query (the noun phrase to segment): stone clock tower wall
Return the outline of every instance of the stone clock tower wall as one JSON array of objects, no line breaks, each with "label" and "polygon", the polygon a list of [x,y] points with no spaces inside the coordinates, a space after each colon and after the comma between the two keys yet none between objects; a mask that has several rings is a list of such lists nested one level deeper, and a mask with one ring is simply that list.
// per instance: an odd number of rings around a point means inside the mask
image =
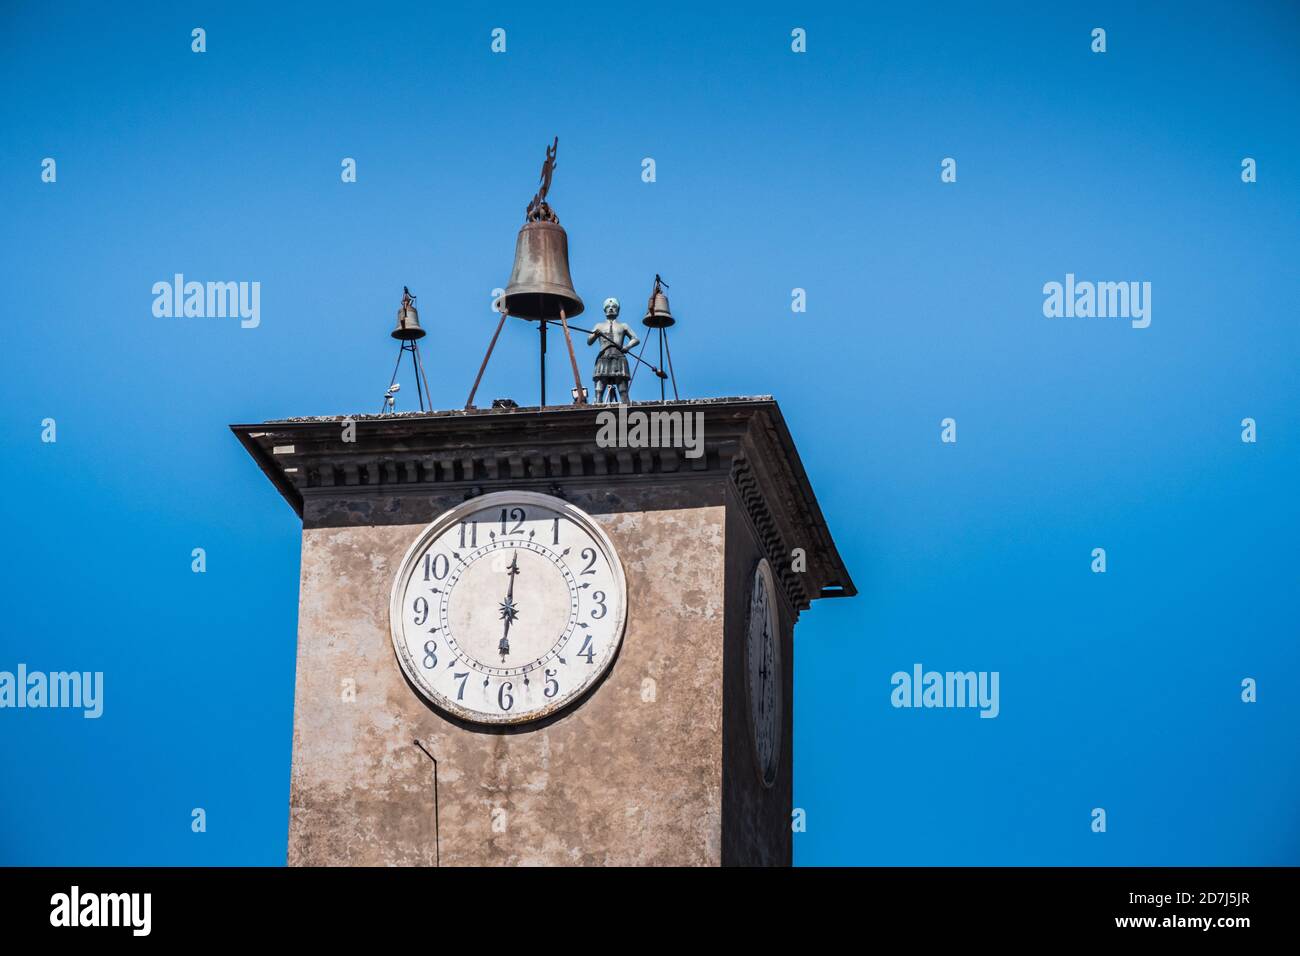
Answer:
[{"label": "stone clock tower wall", "polygon": [[[687,457],[683,448],[602,447],[596,443],[598,407],[492,410],[355,418],[355,441],[342,441],[342,418],[294,419],[231,428],[303,520],[288,861],[291,865],[570,865],[787,865],[791,862],[792,726],[792,632],[797,613],[817,597],[854,594],[774,401],[762,397],[632,406],[702,416],[704,454]],[[470,724],[436,710],[407,683],[393,651],[388,619],[389,595],[405,551],[429,522],[467,499],[500,490],[526,490],[562,497],[600,523],[619,555],[627,578],[627,625],[618,655],[602,680],[576,704],[537,722],[507,727]],[[750,587],[756,563],[765,556],[775,572],[783,677],[783,730],[777,781],[764,788],[755,765],[744,665]],[[806,569],[791,572],[790,550],[806,549]],[[438,759],[437,827],[432,764],[415,739]]]},{"label": "stone clock tower wall", "polygon": [[[463,499],[463,494],[310,499],[304,513],[289,854],[290,865],[434,864],[434,809],[431,762],[411,741],[418,737],[439,761],[439,825],[443,865],[708,865],[721,863],[722,694],[725,509],[720,481],[696,481],[648,486],[620,485],[616,491],[573,489],[566,498],[595,518],[614,542],[627,576],[630,615],[620,651],[607,677],[583,701],[548,720],[504,730],[456,723],[433,710],[409,687],[395,661],[387,620],[389,592],[404,552],[426,524]],[[355,698],[342,692],[347,680],[355,681]]]}]

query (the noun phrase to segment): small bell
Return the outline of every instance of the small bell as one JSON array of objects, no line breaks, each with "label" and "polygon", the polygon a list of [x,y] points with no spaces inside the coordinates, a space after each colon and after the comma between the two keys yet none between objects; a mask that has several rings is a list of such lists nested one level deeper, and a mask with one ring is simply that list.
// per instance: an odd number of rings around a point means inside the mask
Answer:
[{"label": "small bell", "polygon": [[644,325],[651,328],[665,328],[675,324],[675,320],[671,313],[666,295],[663,291],[664,283],[660,276],[656,274],[654,287],[648,302],[648,308],[643,320]]},{"label": "small bell", "polygon": [[415,297],[411,295],[408,288],[404,286],[404,293],[401,305],[397,313],[397,325],[390,335],[394,338],[405,341],[417,340],[425,336],[426,332],[421,327],[419,323],[418,312],[414,304]]}]

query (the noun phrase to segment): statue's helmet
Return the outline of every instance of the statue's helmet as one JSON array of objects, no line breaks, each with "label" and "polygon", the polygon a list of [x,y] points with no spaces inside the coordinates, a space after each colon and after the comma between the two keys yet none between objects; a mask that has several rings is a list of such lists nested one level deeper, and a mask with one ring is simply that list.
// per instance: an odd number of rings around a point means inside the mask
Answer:
[{"label": "statue's helmet", "polygon": [[603,307],[603,311],[608,315],[617,315],[620,311],[620,304],[617,298],[611,297],[604,300]]}]

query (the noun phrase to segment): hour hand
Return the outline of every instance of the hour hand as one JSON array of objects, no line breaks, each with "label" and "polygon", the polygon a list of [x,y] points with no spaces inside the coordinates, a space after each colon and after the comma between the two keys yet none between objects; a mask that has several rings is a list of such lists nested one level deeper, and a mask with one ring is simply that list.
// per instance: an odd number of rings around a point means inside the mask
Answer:
[{"label": "hour hand", "polygon": [[508,595],[504,601],[499,604],[500,616],[504,623],[503,635],[499,643],[499,652],[504,660],[510,649],[508,637],[511,625],[518,615],[518,611],[513,601],[512,596]]},{"label": "hour hand", "polygon": [[499,652],[504,660],[510,649],[508,638],[511,623],[517,616],[517,610],[509,597],[500,605],[501,615],[504,622],[503,635],[499,643]]}]

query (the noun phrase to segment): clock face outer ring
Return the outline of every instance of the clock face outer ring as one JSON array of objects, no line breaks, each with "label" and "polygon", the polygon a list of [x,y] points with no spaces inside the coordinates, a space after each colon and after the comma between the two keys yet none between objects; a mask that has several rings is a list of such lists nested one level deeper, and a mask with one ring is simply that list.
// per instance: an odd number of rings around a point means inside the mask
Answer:
[{"label": "clock face outer ring", "polygon": [[[620,650],[627,619],[627,585],[623,567],[614,546],[601,526],[583,511],[560,498],[529,491],[503,491],[488,493],[468,500],[443,513],[423,530],[407,550],[400,565],[391,590],[389,612],[390,635],[399,668],[421,697],[436,708],[470,723],[500,725],[523,724],[542,719],[584,700],[609,670]],[[619,601],[618,612],[613,623],[613,643],[599,670],[592,675],[579,692],[539,710],[519,715],[490,715],[463,707],[456,702],[432,694],[411,674],[416,668],[407,666],[402,625],[404,588],[420,558],[440,536],[468,515],[500,505],[530,505],[552,511],[582,528],[600,548],[611,571]]]},{"label": "clock face outer ring", "polygon": [[[756,772],[764,788],[772,788],[779,774],[781,749],[784,732],[783,713],[782,644],[775,604],[776,592],[774,578],[768,558],[762,558],[756,565],[752,581],[745,637],[744,678],[750,739]],[[774,679],[775,683],[774,708],[776,712],[770,776],[762,760],[758,744],[753,693],[750,677],[750,656],[756,649],[753,644],[752,635],[756,623],[753,618],[755,596],[759,587],[764,587],[767,595],[766,604],[769,632],[772,636]]]}]

